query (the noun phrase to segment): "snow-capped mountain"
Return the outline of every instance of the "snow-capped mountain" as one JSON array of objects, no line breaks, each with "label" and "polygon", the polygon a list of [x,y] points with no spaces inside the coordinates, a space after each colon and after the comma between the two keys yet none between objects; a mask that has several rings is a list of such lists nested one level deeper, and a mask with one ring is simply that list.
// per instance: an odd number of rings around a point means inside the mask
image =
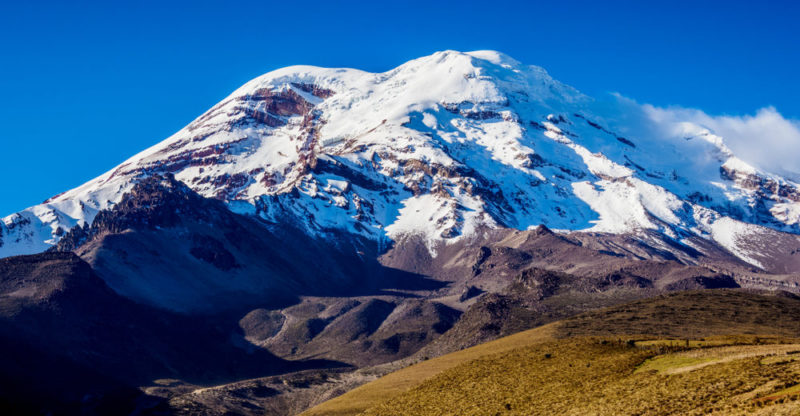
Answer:
[{"label": "snow-capped mountain", "polygon": [[599,102],[551,78],[543,68],[525,65],[494,51],[463,52],[447,51],[416,59],[385,73],[297,66],[277,70],[250,81],[176,134],[135,156],[100,177],[38,205],[4,218],[0,226],[0,257],[41,252],[56,244],[68,229],[91,221],[99,211],[114,206],[137,181],[156,173],[170,173],[203,196],[223,200],[233,212],[255,215],[272,222],[290,221],[315,236],[334,230],[348,232],[381,242],[421,235],[432,253],[441,245],[475,235],[485,228],[529,229],[544,223],[550,229],[625,234],[653,232],[694,247],[696,237],[716,242],[744,261],[762,267],[752,236],[781,232],[800,234],[800,186],[789,178],[748,165],[746,155],[735,155],[717,133],[690,121],[663,123],[647,109],[623,98]]}]

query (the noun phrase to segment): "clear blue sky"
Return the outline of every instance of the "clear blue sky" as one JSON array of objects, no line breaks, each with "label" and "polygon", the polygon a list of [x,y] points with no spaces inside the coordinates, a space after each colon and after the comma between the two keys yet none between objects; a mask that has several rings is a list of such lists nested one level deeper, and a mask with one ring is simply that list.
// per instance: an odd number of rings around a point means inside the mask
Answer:
[{"label": "clear blue sky", "polygon": [[309,1],[144,2],[1,2],[0,11],[0,216],[5,216],[96,177],[133,154],[169,136],[251,78],[280,67],[295,64],[353,67],[382,72],[413,58],[444,49],[468,50],[491,49],[502,51],[523,62],[545,67],[554,77],[594,96],[614,91],[646,103],[698,107],[712,114],[746,114],[771,104],[787,117],[800,119],[800,29],[800,7],[791,1],[664,1],[658,6],[649,1],[549,1],[545,2],[481,1],[436,2],[429,1],[359,2]]}]

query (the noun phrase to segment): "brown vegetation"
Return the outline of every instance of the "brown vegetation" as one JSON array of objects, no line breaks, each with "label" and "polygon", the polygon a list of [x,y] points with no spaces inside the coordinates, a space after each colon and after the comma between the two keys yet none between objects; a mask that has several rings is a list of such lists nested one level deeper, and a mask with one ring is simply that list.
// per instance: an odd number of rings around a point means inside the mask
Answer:
[{"label": "brown vegetation", "polygon": [[[759,358],[746,354],[753,346],[725,347],[735,356],[733,349],[741,349],[741,358],[693,368],[683,372],[663,374],[657,371],[634,371],[643,361],[657,354],[655,349],[637,347],[626,342],[594,338],[574,338],[549,342],[475,360],[446,371],[399,396],[366,411],[365,415],[494,415],[562,414],[566,415],[613,414],[657,415],[746,414],[768,407],[777,412],[800,411],[800,402],[794,401],[797,394],[781,396],[780,391],[797,383],[800,376],[800,363],[794,362],[787,365],[761,364]],[[763,395],[774,400],[753,400]],[[761,349],[764,354],[775,346]]]}]

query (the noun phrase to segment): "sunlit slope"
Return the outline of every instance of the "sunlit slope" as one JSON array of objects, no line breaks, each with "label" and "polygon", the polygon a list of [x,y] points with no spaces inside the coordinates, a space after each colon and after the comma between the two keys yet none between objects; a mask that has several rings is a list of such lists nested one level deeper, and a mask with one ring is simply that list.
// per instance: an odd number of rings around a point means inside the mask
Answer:
[{"label": "sunlit slope", "polygon": [[494,341],[421,362],[390,374],[304,412],[303,415],[350,415],[357,414],[389,398],[394,397],[418,385],[423,381],[443,372],[468,362],[502,352],[512,351],[516,349],[553,340],[554,332],[554,325],[546,325],[541,327],[519,333]]},{"label": "sunlit slope", "polygon": [[[754,354],[745,348],[741,351],[720,351],[720,357],[701,361],[709,364],[671,378],[657,372],[633,372],[649,358],[688,348],[705,348],[736,344],[794,344],[800,333],[800,300],[790,295],[768,295],[729,290],[714,290],[671,294],[589,313],[416,364],[388,375],[311,409],[306,415],[396,414],[551,414],[552,408],[568,414],[592,414],[604,402],[590,393],[601,386],[610,390],[598,391],[612,399],[628,389],[651,385],[668,390],[704,391],[704,378],[728,386],[730,395],[721,393],[726,406],[767,406],[777,412],[781,405],[758,399],[792,386],[792,380],[800,382],[793,358],[776,367],[761,358],[793,352],[794,347],[758,347],[767,352]],[[632,396],[631,411],[658,414],[658,409],[644,396]],[[665,396],[660,399],[670,402],[674,412],[688,411],[676,396]],[[627,401],[621,399],[606,410],[628,412],[620,407]],[[553,390],[546,400],[533,391]],[[575,404],[571,397],[579,398],[586,403],[576,407],[562,407]],[[526,378],[528,373],[549,374]],[[726,378],[735,373],[743,377]]]},{"label": "sunlit slope", "polygon": [[[718,347],[660,355],[657,347],[644,348],[622,341],[581,337],[548,342],[496,354],[468,362],[443,372],[400,395],[366,411],[366,415],[525,415],[548,414],[571,415],[689,415],[712,414],[798,414],[800,410],[800,392],[793,388],[800,383],[800,363],[791,359],[800,346],[792,339],[769,339],[779,345],[741,345],[730,347]],[[765,358],[783,357],[783,361],[769,362]],[[654,363],[665,361],[671,364],[650,366],[651,359]],[[748,341],[754,343],[766,341],[754,338]],[[645,371],[636,371],[641,366]]]}]

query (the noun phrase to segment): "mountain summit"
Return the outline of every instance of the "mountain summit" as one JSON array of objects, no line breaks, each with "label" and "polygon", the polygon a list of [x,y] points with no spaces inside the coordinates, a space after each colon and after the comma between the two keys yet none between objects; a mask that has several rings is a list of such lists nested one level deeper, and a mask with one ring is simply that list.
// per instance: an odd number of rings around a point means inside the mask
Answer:
[{"label": "mountain summit", "polygon": [[791,271],[785,259],[800,243],[800,185],[787,178],[755,168],[725,146],[725,138],[700,125],[685,121],[659,126],[646,109],[623,99],[597,101],[554,79],[541,67],[524,65],[495,51],[445,51],[415,59],[385,73],[297,66],[276,70],[250,81],[180,131],[92,181],[4,219],[0,224],[0,257],[41,252],[55,245],[70,229],[92,222],[99,211],[114,207],[135,184],[153,175],[170,174],[204,197],[222,200],[232,212],[259,217],[266,223],[290,223],[313,237],[343,232],[377,242],[379,246],[409,238],[420,238],[433,256],[444,246],[494,228],[532,229],[542,224],[559,232],[577,231],[632,236],[669,251],[676,245],[703,253],[707,244],[719,246],[753,266],[769,269],[777,258],[782,272]]},{"label": "mountain summit", "polygon": [[[800,291],[800,189],[792,175],[732,151],[723,133],[619,96],[597,101],[551,78],[543,68],[524,65],[498,51],[442,52],[414,60],[385,73],[298,66],[273,71],[249,82],[180,131],[84,185],[1,220],[0,224],[0,261],[0,367],[0,410],[8,403],[38,414],[294,414],[399,367],[443,369],[432,359],[468,347],[599,308],[626,304],[544,328],[548,334],[613,336],[608,342],[565,341],[525,362],[556,363],[572,345],[644,354],[626,334],[696,338],[741,333],[784,336],[797,335],[793,311]],[[668,292],[723,288],[727,290],[667,297]],[[788,376],[770,381],[766,388],[786,386]],[[778,374],[773,367],[759,366],[757,371]],[[478,350],[495,352],[501,341]],[[581,326],[611,331],[585,333]],[[754,294],[754,289],[770,291],[771,297]]]}]

